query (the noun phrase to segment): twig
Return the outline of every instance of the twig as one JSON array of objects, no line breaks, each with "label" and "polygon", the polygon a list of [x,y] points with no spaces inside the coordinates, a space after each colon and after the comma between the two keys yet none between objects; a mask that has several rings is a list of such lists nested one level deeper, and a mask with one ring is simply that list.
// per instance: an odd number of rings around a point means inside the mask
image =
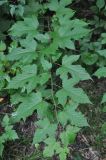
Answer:
[{"label": "twig", "polygon": [[55,109],[55,113],[57,121],[58,122],[57,107],[57,106],[56,102],[54,98],[54,91],[53,84],[54,86],[53,82],[52,75],[51,73],[51,92],[52,98],[54,105]]}]

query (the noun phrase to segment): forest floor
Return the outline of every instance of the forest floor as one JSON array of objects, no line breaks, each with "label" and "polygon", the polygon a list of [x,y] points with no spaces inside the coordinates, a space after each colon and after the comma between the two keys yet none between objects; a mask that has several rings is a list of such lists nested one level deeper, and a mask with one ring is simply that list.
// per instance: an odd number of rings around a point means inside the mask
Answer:
[{"label": "forest floor", "polygon": [[[106,92],[106,79],[101,79],[99,80],[95,79],[92,81],[86,81],[80,82],[79,86],[83,88],[89,96],[90,98],[94,103],[91,105],[80,106],[80,109],[83,108],[82,111],[87,115],[89,124],[90,124],[90,127],[81,131],[77,136],[75,144],[69,146],[70,150],[69,160],[105,160],[106,154],[105,150],[106,144],[106,140],[103,136],[102,137],[100,125],[101,127],[101,122],[104,121],[105,117],[106,116],[102,113],[101,115],[101,110],[100,108],[102,107],[100,103],[103,93]],[[39,148],[35,150],[34,146],[32,144],[32,139],[35,129],[36,131],[35,123],[37,119],[37,116],[35,112],[32,116],[27,119],[25,123],[21,122],[17,124],[16,124],[15,128],[17,131],[20,139],[14,142],[9,142],[6,144],[4,153],[3,160],[44,160],[44,158],[42,154],[43,144],[41,144],[40,148]],[[57,158],[53,156],[53,160],[57,160]],[[1,115],[4,111],[2,109],[0,112]],[[11,108],[9,111],[4,110],[6,111],[4,112],[10,112]],[[6,108],[9,108],[8,104]],[[48,160],[50,159],[45,159]]]}]

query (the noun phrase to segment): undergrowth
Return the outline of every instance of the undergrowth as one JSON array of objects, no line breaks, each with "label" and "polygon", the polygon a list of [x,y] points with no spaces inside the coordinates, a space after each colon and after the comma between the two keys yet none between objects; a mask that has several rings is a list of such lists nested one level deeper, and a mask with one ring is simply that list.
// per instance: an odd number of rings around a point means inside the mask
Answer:
[{"label": "undergrowth", "polygon": [[[44,142],[43,157],[49,157],[58,156],[60,160],[66,160],[67,156],[70,152],[69,145],[74,143],[77,133],[84,127],[89,127],[87,117],[79,110],[79,105],[91,104],[93,103],[82,88],[78,87],[78,83],[85,80],[89,80],[93,81],[92,75],[99,78],[106,77],[106,51],[105,47],[106,43],[106,35],[104,31],[97,40],[99,42],[93,42],[93,35],[95,34],[92,28],[95,24],[92,24],[92,20],[87,21],[77,18],[76,11],[72,9],[73,7],[74,0],[53,0],[47,1],[25,0],[16,1],[2,0],[0,3],[0,9],[2,10],[2,14],[0,16],[1,22],[0,40],[1,38],[0,47],[0,87],[1,103],[3,100],[3,95],[8,97],[9,100],[12,107],[12,112],[1,117],[2,120],[0,138],[0,154],[2,157],[4,146],[6,141],[18,139],[18,135],[13,127],[17,122],[24,121],[35,112],[37,113],[37,123],[36,121],[37,128],[33,137],[33,143],[37,149],[41,143]],[[99,13],[102,8],[105,10],[105,2],[103,1],[97,0],[96,5]],[[106,123],[102,124],[102,132],[105,133]],[[106,102],[106,94],[104,94],[102,100],[102,104]],[[96,66],[93,73],[91,68],[94,64]],[[104,107],[103,112],[106,112],[106,107]],[[93,53],[93,47],[95,48],[95,52]],[[91,43],[88,41],[92,39]],[[3,15],[5,18],[3,21]]]}]

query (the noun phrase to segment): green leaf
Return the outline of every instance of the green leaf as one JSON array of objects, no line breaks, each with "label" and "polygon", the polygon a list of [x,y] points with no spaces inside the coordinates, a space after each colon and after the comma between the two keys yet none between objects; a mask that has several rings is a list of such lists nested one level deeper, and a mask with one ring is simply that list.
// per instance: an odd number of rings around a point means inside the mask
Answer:
[{"label": "green leaf", "polygon": [[66,92],[67,92],[67,96],[69,96],[73,102],[85,104],[87,103],[91,103],[88,97],[83,90],[84,89],[78,88],[74,88],[72,85],[71,87],[70,80],[65,80],[63,83],[63,87]]},{"label": "green leaf", "polygon": [[6,126],[8,127],[5,127],[5,133],[4,134],[7,140],[13,140],[18,139],[18,136],[15,130],[11,129],[14,127],[10,126]]},{"label": "green leaf", "polygon": [[7,88],[9,89],[13,89],[24,88],[26,89],[28,93],[32,91],[34,89],[35,89],[36,86],[38,81],[37,80],[37,75],[36,77],[37,71],[37,67],[34,63],[33,65],[28,65],[23,67],[22,69],[22,73],[17,74],[13,79],[12,77],[12,79],[9,83]]},{"label": "green leaf", "polygon": [[106,33],[102,33],[101,35],[102,39],[102,44],[106,44]]},{"label": "green leaf", "polygon": [[32,1],[28,1],[28,3],[25,7],[25,14],[24,12],[25,16],[35,15],[38,15],[40,10],[42,10],[42,5],[37,1],[30,0]]},{"label": "green leaf", "polygon": [[63,145],[66,146],[67,146],[72,143],[74,143],[76,136],[77,133],[79,132],[80,128],[73,126],[68,126],[66,129],[66,131],[62,132],[60,135],[61,140]]},{"label": "green leaf", "polygon": [[41,63],[44,70],[47,71],[52,68],[52,64],[43,57],[41,59]]},{"label": "green leaf", "polygon": [[49,104],[47,102],[43,101],[41,103],[40,102],[36,108],[37,108],[37,113],[39,118],[41,119],[45,117],[48,117],[46,116],[50,113],[48,113],[49,108]]},{"label": "green leaf", "polygon": [[36,144],[40,142],[41,142],[47,138],[47,136],[48,136],[52,137],[50,136],[55,137],[55,133],[57,126],[57,124],[51,124],[47,118],[46,118],[42,120],[39,120],[37,123],[37,124],[39,128],[36,130],[33,140],[33,143]]},{"label": "green leaf", "polygon": [[9,125],[9,119],[8,115],[5,115],[2,122],[2,125],[5,127]]},{"label": "green leaf", "polygon": [[11,98],[10,101],[11,99],[11,104],[15,105],[23,101],[23,96],[17,92],[18,93],[16,93],[12,95],[11,94]]},{"label": "green leaf", "polygon": [[102,101],[102,103],[105,103],[106,101],[106,92],[103,96]]},{"label": "green leaf", "polygon": [[30,116],[36,109],[37,111],[38,105],[39,104],[42,102],[42,98],[40,93],[39,92],[37,93],[32,93],[34,92],[31,93],[28,95],[20,97],[18,96],[19,97],[18,102],[15,103],[17,103],[21,102],[18,107],[17,110],[13,113],[12,114],[12,118],[11,118],[13,122],[17,122],[21,120],[21,119],[25,120],[28,116]]},{"label": "green leaf", "polygon": [[60,160],[66,160],[67,154],[69,153],[69,149],[66,147],[61,148],[63,147],[61,147],[59,142],[55,142],[57,141],[53,138],[49,138],[45,140],[45,142],[47,146],[45,148],[43,153],[44,157],[52,157],[55,153],[58,154],[59,154],[59,156]]},{"label": "green leaf", "polygon": [[62,60],[62,64],[66,66],[66,63],[68,65],[72,64],[77,61],[78,61],[78,60],[80,57],[80,55],[73,55],[69,56],[65,55]]},{"label": "green leaf", "polygon": [[67,159],[67,155],[69,152],[68,148],[62,148],[62,150],[59,155],[60,160],[66,160]]},{"label": "green leaf", "polygon": [[3,149],[4,151],[4,146],[1,142],[1,139],[0,141],[0,157],[2,157]]},{"label": "green leaf", "polygon": [[20,39],[19,41],[22,47],[27,49],[28,51],[29,49],[32,50],[33,53],[35,51],[37,47],[37,42],[31,37],[32,38],[28,37],[27,37],[24,39]]},{"label": "green leaf", "polygon": [[44,85],[49,79],[50,78],[50,74],[48,73],[41,73],[38,78],[38,82],[40,85]]},{"label": "green leaf", "polygon": [[[63,27],[65,30],[68,29],[70,30],[71,29],[71,25],[70,24],[72,20],[70,22],[70,18],[72,18],[74,16],[75,12],[71,9],[65,9],[63,13],[63,10],[61,14],[58,13],[57,15],[59,18],[60,26],[61,24],[59,31],[62,29],[63,33],[64,33]],[[70,26],[69,27],[67,26],[65,29],[65,24],[68,23],[66,24]],[[63,15],[64,13],[64,17]]]},{"label": "green leaf", "polygon": [[58,90],[56,93],[56,97],[58,98],[58,103],[64,106],[66,104],[67,100],[67,94],[64,89],[60,89],[62,90]]},{"label": "green leaf", "polygon": [[81,127],[88,126],[88,123],[86,118],[85,117],[82,113],[75,110],[75,106],[70,106],[72,105],[66,107],[66,112],[68,113],[69,119],[71,122],[71,124],[76,126]]},{"label": "green leaf", "polygon": [[57,11],[57,10],[59,6],[58,0],[51,0],[49,4],[48,3],[48,8],[52,11]]},{"label": "green leaf", "polygon": [[11,9],[10,7],[10,12],[12,16],[14,15],[18,15],[22,17],[23,17],[24,11],[24,6],[23,6],[19,4],[19,5],[14,6],[16,5],[10,5]]},{"label": "green leaf", "polygon": [[62,0],[60,1],[60,5],[65,7],[66,6],[72,3],[73,0],[64,0],[66,1]]},{"label": "green leaf", "polygon": [[83,62],[88,65],[92,65],[97,62],[98,58],[98,55],[97,54],[85,53],[84,54],[83,53],[81,57]]},{"label": "green leaf", "polygon": [[56,142],[55,138],[49,138],[45,140],[45,142],[47,145],[45,148],[43,153],[44,157],[52,157],[54,155],[55,151],[56,151],[61,148],[59,142]]},{"label": "green leaf", "polygon": [[0,44],[0,52],[7,50],[6,49],[6,44],[5,43],[1,41]]},{"label": "green leaf", "polygon": [[[45,118],[43,117],[47,116],[48,113],[49,103],[48,103],[44,101],[40,101],[42,102],[38,103],[38,105],[36,105],[37,112],[39,117],[41,118]],[[24,98],[23,100],[24,96],[21,96],[21,95],[17,93],[11,96],[11,102],[13,105],[17,104],[21,102],[23,103],[24,102]],[[27,99],[27,96],[26,97]]]},{"label": "green leaf", "polygon": [[72,74],[73,78],[79,79],[80,80],[84,80],[91,79],[90,75],[88,74],[84,68],[79,65],[69,65],[71,66],[67,69],[70,69],[70,73]]},{"label": "green leaf", "polygon": [[75,56],[71,55],[73,56],[64,56],[62,62],[62,67],[59,67],[59,70],[58,68],[56,72],[58,76],[59,74],[63,80],[64,77],[67,77],[67,74],[70,73],[74,79],[75,78],[77,80],[84,80],[91,79],[90,75],[86,72],[84,68],[79,65],[72,65],[72,63],[73,63],[79,59],[79,56],[75,55],[77,56],[73,55]]},{"label": "green leaf", "polygon": [[48,33],[43,34],[39,33],[36,35],[36,39],[42,42],[42,43],[46,43],[50,41],[50,37]]},{"label": "green leaf", "polygon": [[67,159],[67,155],[69,152],[69,148],[65,147],[61,148],[58,148],[59,152],[58,150],[59,154],[59,156],[60,160],[66,160]]},{"label": "green leaf", "polygon": [[102,67],[98,69],[94,74],[96,76],[100,78],[102,77],[106,77],[106,67]]},{"label": "green leaf", "polygon": [[72,86],[76,84],[76,80],[75,82],[72,78],[71,80],[64,79],[63,82],[63,89],[61,89],[56,92],[56,96],[58,99],[58,103],[64,106],[66,104],[68,96],[69,97],[70,97],[73,102],[85,104],[87,103],[91,103],[88,97],[84,91],[80,88],[76,88]]},{"label": "green leaf", "polygon": [[59,43],[59,47],[65,49],[65,47],[69,49],[75,50],[75,46],[73,41],[70,40],[70,36],[69,38],[64,37],[66,38],[62,37],[61,37],[60,41],[57,43]]},{"label": "green leaf", "polygon": [[30,16],[32,17],[28,17],[24,18],[24,21],[19,21],[14,24],[11,28],[10,31],[10,35],[17,37],[20,37],[24,35],[27,35],[31,37],[35,37],[36,33],[37,33],[36,29],[37,29],[39,24],[37,18],[34,16]]},{"label": "green leaf", "polygon": [[59,112],[58,115],[58,119],[59,121],[63,126],[66,125],[68,120],[67,113],[63,111],[64,112]]},{"label": "green leaf", "polygon": [[96,3],[97,7],[100,9],[102,9],[105,5],[105,0],[97,0]]},{"label": "green leaf", "polygon": [[[106,111],[106,107],[105,105],[102,111],[105,113]],[[106,103],[106,100],[105,101]]]},{"label": "green leaf", "polygon": [[[65,5],[66,6],[72,3],[73,0],[64,0],[66,1],[62,0],[59,2],[57,1],[59,0],[51,0],[49,4],[48,3],[48,8],[52,11],[60,12],[58,11],[62,12],[62,10],[64,14]],[[58,10],[59,9],[61,10]]]},{"label": "green leaf", "polygon": [[[70,21],[69,17],[70,18],[69,16],[67,19],[67,16],[63,17],[64,16],[60,17],[59,15],[60,21],[60,23],[62,23],[59,29],[60,30],[57,30],[56,34],[54,38],[55,38],[55,41],[57,41],[59,47],[65,49],[65,47],[69,49],[73,49],[74,51],[75,47],[73,39],[74,40],[78,40],[80,39],[89,33],[89,30],[85,28],[83,27],[85,27],[85,23],[83,24],[82,22],[80,27],[80,21]],[[73,11],[71,14],[72,15],[68,14],[71,16],[73,15]],[[65,25],[66,24],[67,21],[67,26]],[[79,22],[78,24],[76,23]],[[64,25],[64,21],[65,23]]]},{"label": "green leaf", "polygon": [[1,0],[0,2],[0,6],[3,5],[3,4],[9,2],[6,0]]},{"label": "green leaf", "polygon": [[11,52],[10,51],[10,55],[9,53],[7,57],[9,61],[12,61],[19,60],[23,63],[27,63],[27,64],[32,62],[32,61],[36,59],[37,55],[35,53],[35,48],[26,48],[24,49],[20,47],[21,48],[13,48]]},{"label": "green leaf", "polygon": [[72,101],[79,103],[86,104],[87,103],[91,103],[88,97],[85,93],[81,88],[70,88],[70,89],[65,87],[65,91],[66,89],[67,91],[68,92],[70,97],[71,97]]},{"label": "green leaf", "polygon": [[106,135],[106,123],[105,121],[102,125],[101,130],[102,134]]},{"label": "green leaf", "polygon": [[[86,119],[82,113],[78,111],[76,111],[76,110],[78,106],[78,104],[74,103],[71,104],[66,106],[67,107],[63,110],[65,111],[60,112],[58,115],[59,121],[64,125],[65,123],[66,125],[68,121],[70,121],[72,125],[79,127],[89,126],[88,125],[87,120]],[[62,118],[62,114],[63,115],[64,115],[62,120],[61,116]],[[63,122],[63,119],[65,120]]]},{"label": "green leaf", "polygon": [[106,49],[102,50],[97,51],[98,54],[106,58]]},{"label": "green leaf", "polygon": [[9,140],[13,140],[18,139],[18,136],[15,130],[13,130],[13,126],[11,124],[10,126],[10,121],[8,115],[6,115],[3,117],[2,126],[4,127],[4,131],[0,136],[0,155],[2,158],[2,154],[4,149],[4,143]]},{"label": "green leaf", "polygon": [[87,35],[89,35],[87,34],[91,31],[90,30],[82,27],[79,28],[78,26],[75,28],[71,31],[70,30],[69,37],[70,35],[71,39],[78,40],[86,36]]}]

